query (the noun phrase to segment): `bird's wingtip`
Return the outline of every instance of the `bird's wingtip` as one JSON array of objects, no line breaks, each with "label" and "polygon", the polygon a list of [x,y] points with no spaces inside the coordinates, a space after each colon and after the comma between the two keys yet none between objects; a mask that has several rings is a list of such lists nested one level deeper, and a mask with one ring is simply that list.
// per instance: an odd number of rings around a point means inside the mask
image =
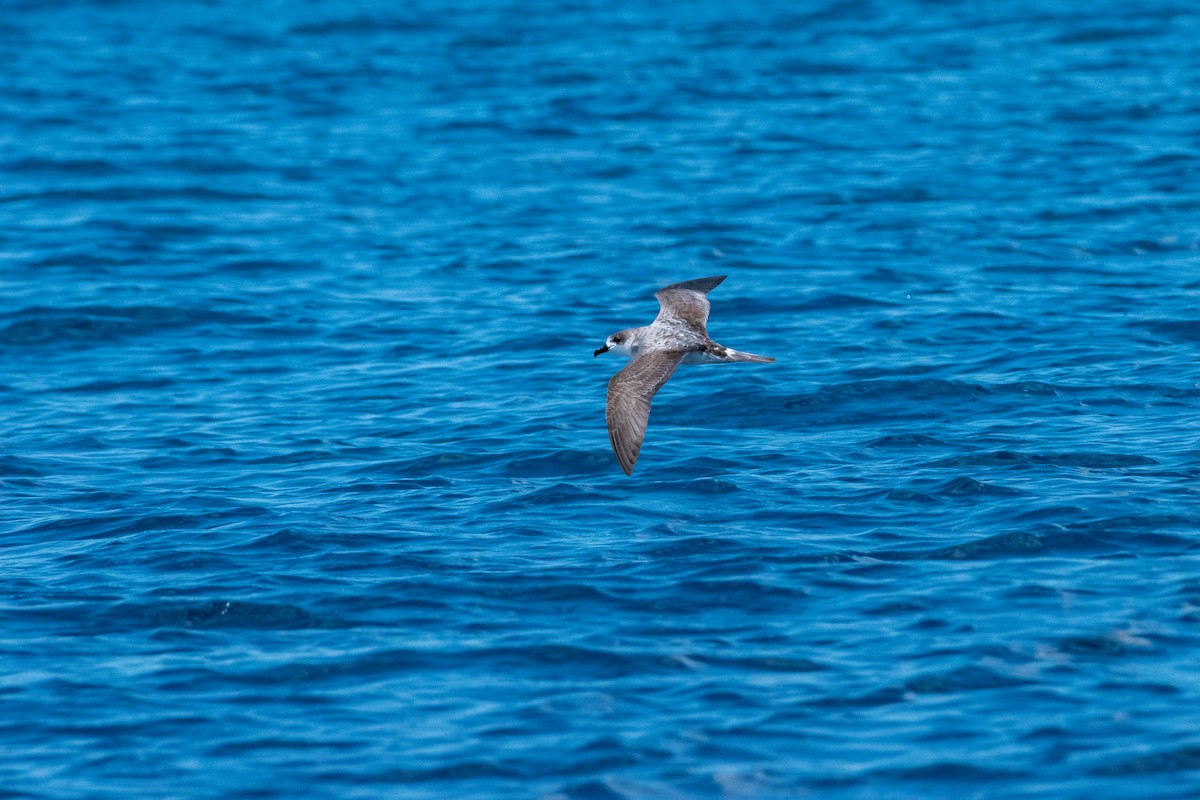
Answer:
[{"label": "bird's wingtip", "polygon": [[676,290],[688,290],[700,292],[702,294],[706,294],[718,286],[725,280],[727,276],[721,275],[689,280],[671,284],[659,290],[661,292]]}]

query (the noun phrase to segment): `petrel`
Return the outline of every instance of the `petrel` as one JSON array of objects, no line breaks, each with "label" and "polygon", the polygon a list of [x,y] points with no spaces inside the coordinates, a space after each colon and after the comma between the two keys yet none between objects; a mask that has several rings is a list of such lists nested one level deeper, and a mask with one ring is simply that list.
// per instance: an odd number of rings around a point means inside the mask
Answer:
[{"label": "petrel", "polygon": [[627,475],[631,475],[641,449],[648,420],[652,399],[681,363],[775,362],[774,358],[738,351],[722,346],[709,337],[706,327],[710,306],[706,294],[725,280],[726,275],[691,280],[669,285],[655,293],[661,307],[659,313],[651,325],[622,330],[609,336],[602,347],[594,351],[594,356],[610,351],[630,357],[632,361],[611,379],[608,386],[606,414],[610,442],[619,464]]}]

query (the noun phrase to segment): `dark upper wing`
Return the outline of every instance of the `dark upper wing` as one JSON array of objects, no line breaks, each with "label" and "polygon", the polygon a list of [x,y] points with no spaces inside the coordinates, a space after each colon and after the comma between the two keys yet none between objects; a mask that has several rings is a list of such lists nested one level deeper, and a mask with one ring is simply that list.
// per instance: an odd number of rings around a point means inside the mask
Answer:
[{"label": "dark upper wing", "polygon": [[655,295],[661,304],[657,320],[678,319],[701,331],[705,331],[710,305],[705,295],[725,279],[725,275],[686,281],[670,285],[659,290]]},{"label": "dark upper wing", "polygon": [[648,420],[652,398],[672,375],[686,354],[679,351],[653,351],[635,359],[610,380],[607,396],[606,415],[611,445],[619,463],[627,475],[631,475],[642,445]]}]

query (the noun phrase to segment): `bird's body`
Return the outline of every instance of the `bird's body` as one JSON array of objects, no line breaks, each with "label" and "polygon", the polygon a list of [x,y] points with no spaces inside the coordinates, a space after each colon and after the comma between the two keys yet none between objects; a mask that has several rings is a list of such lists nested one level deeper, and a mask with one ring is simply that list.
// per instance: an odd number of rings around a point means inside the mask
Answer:
[{"label": "bird's body", "polygon": [[606,415],[610,439],[615,454],[626,475],[631,474],[641,449],[653,397],[681,363],[775,362],[774,358],[736,351],[719,344],[709,337],[706,326],[710,306],[706,294],[725,280],[725,275],[682,282],[665,287],[655,294],[661,305],[658,317],[648,326],[623,330],[611,335],[595,355],[610,351],[630,357],[632,362],[610,379],[606,407]]}]

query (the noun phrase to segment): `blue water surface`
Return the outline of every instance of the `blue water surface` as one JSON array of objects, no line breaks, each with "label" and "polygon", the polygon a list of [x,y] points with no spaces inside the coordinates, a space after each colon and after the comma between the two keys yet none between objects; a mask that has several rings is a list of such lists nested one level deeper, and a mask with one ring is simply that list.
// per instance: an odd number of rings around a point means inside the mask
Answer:
[{"label": "blue water surface", "polygon": [[[705,2],[526,0],[522,2],[11,2],[0,13],[0,798],[630,798],[1156,798],[1200,796],[1200,381],[1200,13],[1193,2]],[[778,363],[683,367],[658,397],[638,470],[626,479],[609,450],[602,403],[620,358],[591,356],[610,332],[653,319],[658,286],[708,275],[730,276],[713,294],[712,336]]]}]

